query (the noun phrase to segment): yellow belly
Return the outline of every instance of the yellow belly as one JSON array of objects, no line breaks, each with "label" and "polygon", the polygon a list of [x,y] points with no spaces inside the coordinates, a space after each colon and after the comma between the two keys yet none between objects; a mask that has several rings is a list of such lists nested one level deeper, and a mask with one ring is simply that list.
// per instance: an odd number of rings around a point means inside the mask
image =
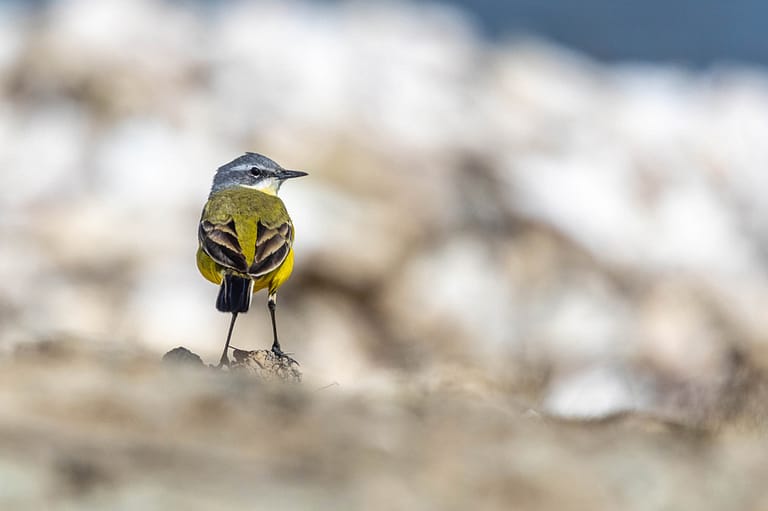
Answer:
[{"label": "yellow belly", "polygon": [[[294,261],[293,249],[291,248],[282,264],[278,268],[267,274],[254,280],[254,284],[253,289],[254,293],[262,289],[267,288],[270,294],[274,292],[288,279],[292,272]],[[220,285],[226,272],[237,273],[218,264],[214,261],[199,247],[196,258],[198,268],[200,272],[206,279],[215,284]]]}]

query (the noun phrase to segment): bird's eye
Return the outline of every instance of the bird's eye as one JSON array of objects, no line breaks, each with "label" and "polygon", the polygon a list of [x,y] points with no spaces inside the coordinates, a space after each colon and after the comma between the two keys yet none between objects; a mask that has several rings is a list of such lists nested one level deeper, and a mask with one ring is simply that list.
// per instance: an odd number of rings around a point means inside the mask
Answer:
[{"label": "bird's eye", "polygon": [[260,169],[256,168],[258,167],[254,167],[250,169],[250,173],[254,176],[259,176],[261,173]]}]

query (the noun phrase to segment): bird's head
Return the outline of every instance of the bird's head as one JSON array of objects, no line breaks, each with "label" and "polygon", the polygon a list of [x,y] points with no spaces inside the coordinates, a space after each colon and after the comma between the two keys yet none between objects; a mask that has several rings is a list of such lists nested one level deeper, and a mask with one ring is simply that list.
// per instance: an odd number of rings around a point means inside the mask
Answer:
[{"label": "bird's head", "polygon": [[270,194],[276,195],[280,187],[285,180],[307,175],[307,172],[284,169],[271,159],[256,153],[249,152],[218,168],[213,181],[212,193],[231,188],[240,187],[252,188]]}]

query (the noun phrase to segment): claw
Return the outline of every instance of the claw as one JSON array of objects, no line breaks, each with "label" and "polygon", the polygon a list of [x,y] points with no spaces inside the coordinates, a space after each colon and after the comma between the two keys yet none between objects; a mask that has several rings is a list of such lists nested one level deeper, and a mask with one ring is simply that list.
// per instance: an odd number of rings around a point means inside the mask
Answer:
[{"label": "claw", "polygon": [[300,363],[288,354],[284,353],[281,349],[275,346],[274,345],[271,349],[271,350],[277,357],[283,359],[287,359],[291,362],[297,364],[295,365],[300,365]]}]

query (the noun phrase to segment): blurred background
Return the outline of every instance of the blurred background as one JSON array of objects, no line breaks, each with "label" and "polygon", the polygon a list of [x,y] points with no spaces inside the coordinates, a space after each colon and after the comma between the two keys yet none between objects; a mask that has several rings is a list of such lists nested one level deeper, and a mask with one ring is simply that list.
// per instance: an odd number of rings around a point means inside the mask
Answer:
[{"label": "blurred background", "polygon": [[[768,470],[749,445],[729,444],[728,456],[701,461],[701,443],[682,453],[679,441],[572,437],[542,427],[507,423],[517,403],[532,416],[598,420],[630,412],[695,427],[717,423],[743,407],[745,368],[759,372],[768,362],[768,143],[768,41],[764,36],[765,4],[756,0],[538,2],[533,0],[420,2],[77,0],[0,3],[0,353],[0,399],[9,422],[0,423],[0,445],[19,446],[15,432],[43,430],[41,446],[57,441],[62,430],[102,453],[123,440],[121,427],[172,429],[181,471],[197,458],[243,462],[189,447],[218,436],[224,416],[234,432],[271,431],[269,409],[286,424],[338,421],[339,408],[265,408],[264,415],[230,415],[210,397],[199,406],[219,416],[173,414],[183,400],[165,396],[174,385],[138,384],[136,373],[66,366],[45,384],[43,372],[6,365],[24,347],[67,342],[117,353],[141,353],[153,360],[180,344],[216,362],[229,319],[214,308],[217,289],[198,274],[195,264],[197,222],[216,168],[249,150],[310,174],[280,190],[297,229],[295,273],[279,294],[278,320],[283,346],[301,362],[308,389],[331,385],[347,396],[430,396],[450,390],[466,400],[443,410],[427,397],[380,410],[373,400],[345,412],[357,419],[313,430],[328,452],[305,446],[306,429],[275,437],[305,462],[277,466],[303,482],[316,477],[318,500],[336,483],[354,481],[348,503],[399,497],[397,509],[429,508],[415,496],[430,486],[446,497],[440,509],[463,509],[486,489],[500,508],[546,509],[552,474],[569,509],[735,509],[756,501],[743,483],[736,501],[729,482],[701,494],[702,481],[718,481],[724,465],[734,486],[748,474],[762,481]],[[260,294],[235,329],[233,344],[244,349],[266,348],[271,341],[265,294]],[[75,488],[102,483],[99,461],[52,462]],[[0,496],[38,489],[14,464],[0,464]],[[350,468],[373,452],[389,471],[345,474],[333,460],[342,455]],[[391,475],[420,459],[425,479],[404,483]],[[469,452],[475,482],[450,486],[445,481],[466,481],[455,460]],[[128,495],[155,495],[149,482],[124,494],[124,507],[92,507],[130,510]],[[177,496],[168,502],[189,509],[224,509]],[[88,419],[114,434],[84,438]],[[216,469],[219,495],[239,495],[228,488]],[[605,494],[593,489],[608,479],[615,486]],[[209,429],[199,439],[184,426]],[[600,468],[582,473],[585,457]],[[765,406],[751,416],[764,424]],[[205,395],[218,385],[190,389]],[[122,477],[106,469],[108,483]],[[495,437],[492,447],[474,444]]]},{"label": "blurred background", "polygon": [[[8,352],[25,343],[64,338],[137,347],[161,353],[183,344],[212,362],[222,344],[228,318],[214,310],[217,289],[199,276],[194,263],[197,223],[215,168],[248,150],[265,153],[286,167],[309,170],[311,177],[286,184],[281,193],[296,224],[296,272],[280,294],[278,317],[285,346],[303,363],[308,377],[353,388],[385,390],[401,377],[443,380],[469,368],[481,368],[495,381],[531,378],[541,387],[543,407],[554,414],[589,416],[634,408],[675,413],[690,387],[716,392],[727,380],[739,355],[760,361],[768,338],[768,203],[763,198],[768,150],[768,80],[763,68],[768,43],[758,36],[759,3],[681,2],[660,16],[651,3],[591,1],[577,4],[529,2],[263,2],[128,0],[5,3],[0,7],[0,236],[0,347]],[[251,312],[240,321],[232,344],[250,350],[270,344],[266,296],[257,296]]]}]

